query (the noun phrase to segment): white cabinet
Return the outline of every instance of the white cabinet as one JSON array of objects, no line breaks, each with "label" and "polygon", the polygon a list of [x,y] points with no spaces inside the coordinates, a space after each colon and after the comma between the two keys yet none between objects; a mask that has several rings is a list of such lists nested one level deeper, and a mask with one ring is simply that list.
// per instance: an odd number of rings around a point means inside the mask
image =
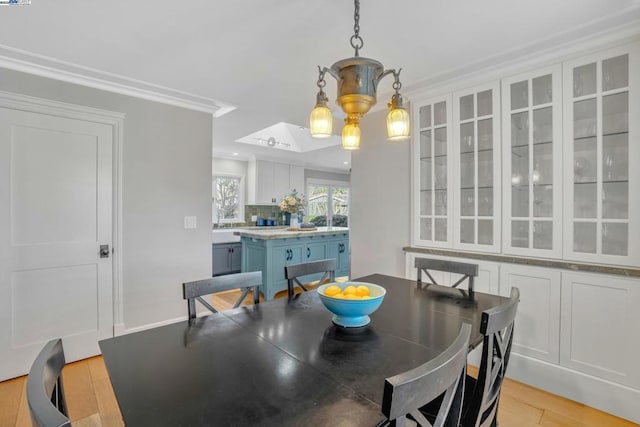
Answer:
[{"label": "white cabinet", "polygon": [[413,226],[414,244],[442,247],[451,247],[452,237],[452,223],[449,219],[452,211],[452,200],[450,196],[450,185],[453,175],[451,165],[451,96],[446,96],[427,100],[415,104],[413,121],[414,125],[414,135],[420,135],[414,139],[412,147],[412,165],[414,173],[413,190],[413,205],[415,209],[413,216]]},{"label": "white cabinet", "polygon": [[640,88],[640,44],[635,43],[564,63],[564,167],[565,171],[564,200],[564,255],[565,259],[637,266],[640,262],[640,169],[637,164],[640,157],[640,96],[636,93]]},{"label": "white cabinet", "polygon": [[276,205],[285,196],[295,189],[300,193],[304,193],[304,168],[302,167],[279,163],[259,160],[250,160],[248,167],[248,186],[249,190],[248,199],[248,204]]},{"label": "white cabinet", "polygon": [[561,351],[560,363],[564,366],[605,379],[636,388],[640,388],[640,368],[637,362],[637,357],[640,352],[640,334],[638,330],[640,323],[640,311],[637,306],[640,301],[640,280],[622,278],[602,275],[569,272],[562,274],[562,300]]},{"label": "white cabinet", "polygon": [[500,88],[499,81],[459,92],[453,94],[453,129],[454,135],[452,147],[453,162],[455,170],[453,212],[453,247],[458,249],[491,252],[500,252],[500,202],[501,198],[500,183]]},{"label": "white cabinet", "polygon": [[562,110],[561,106],[562,92],[561,65],[554,66],[502,80],[503,166],[503,251],[508,254],[557,258],[562,258]]},{"label": "white cabinet", "polygon": [[412,243],[417,246],[446,248],[627,266],[640,266],[640,166],[640,143],[640,97],[634,92],[640,88],[640,43],[634,42],[486,84],[433,97],[417,95],[412,104],[414,125],[412,151]]},{"label": "white cabinet", "polygon": [[517,287],[520,292],[520,300],[516,317],[514,337],[512,345],[512,351],[552,363],[559,363],[560,310],[560,287],[561,275],[559,271],[543,268],[509,264],[501,264],[500,269],[500,295],[509,296],[512,287]]},{"label": "white cabinet", "polygon": [[305,171],[303,167],[291,165],[289,169],[289,191],[294,190],[294,189],[300,194],[306,194],[305,186],[305,182],[304,175]]}]

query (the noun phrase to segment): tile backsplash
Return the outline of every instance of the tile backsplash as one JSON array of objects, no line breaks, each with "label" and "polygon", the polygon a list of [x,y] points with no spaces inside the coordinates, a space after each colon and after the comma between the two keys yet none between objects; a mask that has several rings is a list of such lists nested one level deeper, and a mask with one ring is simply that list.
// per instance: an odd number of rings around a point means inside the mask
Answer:
[{"label": "tile backsplash", "polygon": [[278,206],[262,205],[245,205],[245,222],[249,225],[255,225],[255,221],[251,221],[251,217],[255,215],[258,217],[268,219],[275,219],[278,225],[285,225],[282,218],[283,214]]}]

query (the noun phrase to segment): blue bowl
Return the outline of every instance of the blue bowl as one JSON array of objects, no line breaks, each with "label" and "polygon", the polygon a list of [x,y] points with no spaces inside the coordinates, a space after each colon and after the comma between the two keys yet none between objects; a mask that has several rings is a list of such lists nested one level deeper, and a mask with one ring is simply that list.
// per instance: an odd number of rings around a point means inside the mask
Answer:
[{"label": "blue bowl", "polygon": [[[319,286],[317,289],[318,294],[322,302],[327,309],[334,314],[332,321],[337,325],[344,327],[361,327],[367,325],[370,321],[369,315],[377,310],[381,304],[386,293],[386,289],[376,284],[361,282],[346,282],[344,283],[330,283]],[[336,284],[342,290],[351,285],[356,286],[364,285],[368,287],[370,291],[370,298],[361,300],[342,299],[330,297],[324,294],[325,288]]]}]

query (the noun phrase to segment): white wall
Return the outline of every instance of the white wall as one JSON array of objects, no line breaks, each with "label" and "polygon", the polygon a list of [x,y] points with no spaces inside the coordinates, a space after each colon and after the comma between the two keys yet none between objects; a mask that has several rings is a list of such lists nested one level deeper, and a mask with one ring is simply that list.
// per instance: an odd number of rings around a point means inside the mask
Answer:
[{"label": "white wall", "polygon": [[335,173],[316,170],[310,169],[305,169],[305,186],[308,179],[317,179],[348,182],[350,181],[350,175],[347,173],[342,174],[340,173]]},{"label": "white wall", "polygon": [[[123,272],[124,328],[128,329],[166,320],[186,316],[186,305],[182,299],[181,282],[210,277],[211,261],[211,155],[212,127],[210,115],[121,95],[8,70],[0,68],[0,90],[125,113],[123,149],[123,248]],[[183,229],[183,218],[188,214],[198,218],[198,228],[187,230]]]},{"label": "white wall", "polygon": [[410,245],[410,141],[389,143],[386,138],[386,110],[367,114],[361,122],[362,137],[360,150],[354,150],[352,155],[350,223],[351,276],[356,277],[376,273],[404,276],[404,254],[401,247]]}]

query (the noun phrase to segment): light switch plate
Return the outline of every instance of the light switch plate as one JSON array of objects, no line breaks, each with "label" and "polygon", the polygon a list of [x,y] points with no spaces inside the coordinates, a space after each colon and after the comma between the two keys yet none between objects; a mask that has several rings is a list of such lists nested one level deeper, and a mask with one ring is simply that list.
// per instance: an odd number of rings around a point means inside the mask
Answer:
[{"label": "light switch plate", "polygon": [[197,228],[197,217],[195,216],[185,216],[184,219],[184,228],[187,229],[193,229]]},{"label": "light switch plate", "polygon": [[258,221],[257,220],[257,215],[252,215],[251,217],[251,221],[254,222]]}]

